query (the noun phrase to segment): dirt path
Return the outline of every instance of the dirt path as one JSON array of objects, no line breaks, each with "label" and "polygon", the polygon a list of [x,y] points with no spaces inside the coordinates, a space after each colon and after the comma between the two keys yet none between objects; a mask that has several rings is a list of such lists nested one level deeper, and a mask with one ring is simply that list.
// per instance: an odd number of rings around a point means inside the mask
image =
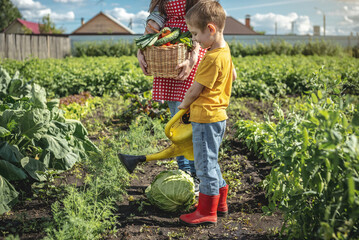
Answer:
[{"label": "dirt path", "polygon": [[247,239],[278,239],[278,229],[279,231],[283,220],[280,215],[276,214],[272,216],[263,216],[261,206],[266,205],[265,192],[257,185],[270,172],[270,168],[265,162],[246,155],[247,153],[241,143],[234,139],[227,137],[225,144],[230,144],[230,150],[228,154],[223,157],[220,163],[224,176],[227,176],[230,188],[228,201],[229,207],[229,213],[227,217],[218,219],[218,224],[214,227],[191,227],[183,226],[179,221],[179,215],[183,213],[167,213],[149,204],[146,200],[144,192],[146,188],[152,181],[157,174],[169,168],[164,164],[157,164],[157,162],[149,162],[142,165],[135,172],[136,177],[131,181],[131,185],[128,190],[128,196],[123,203],[118,204],[118,214],[119,218],[118,233],[111,239],[131,239],[135,240],[146,239]]}]

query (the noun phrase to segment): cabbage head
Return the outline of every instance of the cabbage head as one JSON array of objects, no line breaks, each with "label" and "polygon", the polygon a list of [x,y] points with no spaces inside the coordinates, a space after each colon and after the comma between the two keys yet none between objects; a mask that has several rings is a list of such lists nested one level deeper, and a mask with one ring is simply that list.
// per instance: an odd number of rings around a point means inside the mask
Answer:
[{"label": "cabbage head", "polygon": [[147,197],[152,204],[157,206],[162,210],[170,212],[174,212],[178,210],[183,211],[188,210],[195,200],[195,192],[193,178],[188,174],[181,170],[167,170],[169,171],[164,171],[158,174],[150,186],[148,186],[145,192]]}]

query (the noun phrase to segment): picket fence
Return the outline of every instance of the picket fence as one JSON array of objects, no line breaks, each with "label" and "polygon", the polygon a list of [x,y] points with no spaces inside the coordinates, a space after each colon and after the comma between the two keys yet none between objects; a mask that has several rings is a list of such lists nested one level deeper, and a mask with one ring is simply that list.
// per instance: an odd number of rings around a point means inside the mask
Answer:
[{"label": "picket fence", "polygon": [[71,45],[70,38],[66,35],[37,35],[15,34],[8,34],[0,33],[0,59],[5,58],[19,60],[24,60],[28,58],[34,57],[42,59],[53,58],[63,58],[71,54]]}]

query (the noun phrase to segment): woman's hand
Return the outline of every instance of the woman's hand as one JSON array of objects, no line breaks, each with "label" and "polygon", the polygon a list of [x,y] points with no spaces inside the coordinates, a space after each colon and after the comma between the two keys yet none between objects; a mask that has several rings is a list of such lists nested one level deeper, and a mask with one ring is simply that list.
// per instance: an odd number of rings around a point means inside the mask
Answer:
[{"label": "woman's hand", "polygon": [[140,49],[138,49],[137,56],[139,63],[140,67],[142,70],[145,76],[146,74],[148,77],[149,73],[147,71],[147,63],[145,59],[145,57],[143,53]]},{"label": "woman's hand", "polygon": [[[143,52],[139,49],[137,53],[137,57],[139,62],[139,64],[145,76],[150,74],[147,72],[147,63],[145,58]],[[155,32],[160,30],[160,26],[154,21],[153,20],[149,20],[147,23],[144,34],[155,33]]]},{"label": "woman's hand", "polygon": [[145,33],[143,34],[156,33],[156,29],[158,31],[160,30],[160,26],[154,21],[153,20],[149,20],[146,25],[145,29]]},{"label": "woman's hand", "polygon": [[183,68],[179,74],[176,78],[178,80],[182,80],[182,81],[186,80],[189,76],[191,71],[195,64],[194,60],[190,59],[188,59],[178,65],[176,68],[177,69]]}]

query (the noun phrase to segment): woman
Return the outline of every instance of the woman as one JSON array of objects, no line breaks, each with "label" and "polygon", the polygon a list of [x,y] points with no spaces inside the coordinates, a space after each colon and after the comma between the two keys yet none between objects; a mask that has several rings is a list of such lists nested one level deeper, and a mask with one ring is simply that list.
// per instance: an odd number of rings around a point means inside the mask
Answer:
[{"label": "woman", "polygon": [[[157,77],[154,78],[153,87],[153,99],[159,101],[166,101],[170,109],[171,116],[174,116],[178,111],[178,107],[182,101],[187,90],[192,85],[197,68],[199,63],[207,50],[199,48],[201,47],[194,41],[194,47],[187,60],[177,66],[181,71],[176,79]],[[152,0],[149,9],[150,14],[147,19],[145,34],[154,32],[153,28],[159,30],[165,27],[175,28],[180,28],[182,32],[188,31],[188,29],[184,18],[186,11],[196,4],[200,0]],[[177,162],[180,169],[191,173],[195,180],[196,190],[198,192],[198,182],[195,171],[194,162],[186,159],[182,156],[177,157]],[[147,66],[143,53],[139,49],[137,55],[140,66],[144,74],[148,75],[146,68]]]}]

